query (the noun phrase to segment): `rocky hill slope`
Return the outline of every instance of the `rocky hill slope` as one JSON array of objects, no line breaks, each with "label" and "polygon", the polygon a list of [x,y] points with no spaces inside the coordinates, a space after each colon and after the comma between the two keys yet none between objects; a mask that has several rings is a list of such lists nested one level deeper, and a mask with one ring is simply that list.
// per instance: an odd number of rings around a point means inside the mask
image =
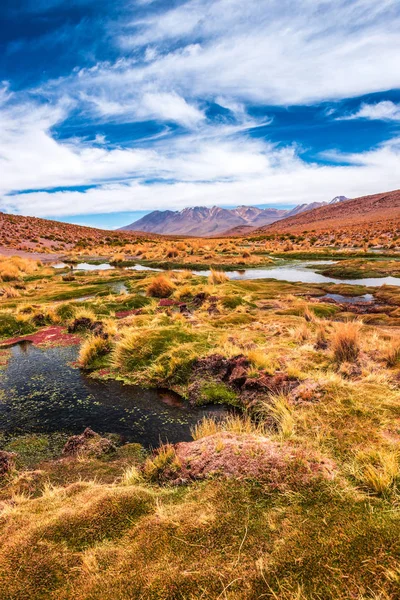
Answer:
[{"label": "rocky hill slope", "polygon": [[270,226],[259,228],[256,233],[269,232],[299,232],[307,230],[324,231],[342,228],[353,228],[358,229],[372,226],[379,229],[384,226],[392,228],[400,223],[400,190],[388,192],[337,202],[308,211],[307,214],[301,213],[292,217],[286,218]]}]

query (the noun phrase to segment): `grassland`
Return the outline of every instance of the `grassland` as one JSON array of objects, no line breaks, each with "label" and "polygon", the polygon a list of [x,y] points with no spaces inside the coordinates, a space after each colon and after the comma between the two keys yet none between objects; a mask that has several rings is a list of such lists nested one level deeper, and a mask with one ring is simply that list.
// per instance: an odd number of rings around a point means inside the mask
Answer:
[{"label": "grassland", "polygon": [[[223,268],[271,264],[270,251],[313,252],[316,244],[285,238],[247,240],[137,240],[119,249],[93,246],[93,256],[112,259],[117,269],[101,272],[58,271],[39,262],[13,258],[0,260],[0,342],[37,335],[37,342],[47,344],[46,330],[53,327],[64,344],[70,334],[80,339],[79,369],[99,380],[118,378],[133,384],[173,389],[193,404],[222,403],[232,406],[233,414],[222,422],[204,419],[193,431],[193,442],[147,451],[135,444],[118,444],[114,453],[63,456],[64,432],[52,436],[28,434],[0,438],[0,449],[17,453],[15,467],[0,477],[0,597],[5,600],[38,599],[109,600],[147,599],[190,600],[205,599],[360,600],[397,599],[400,587],[399,449],[400,433],[400,290],[389,285],[375,290],[344,284],[337,286],[268,281],[228,281]],[[187,266],[182,272],[134,272],[117,267],[129,258]],[[355,296],[372,291],[376,300],[368,307],[325,301],[326,292]],[[338,263],[338,268],[389,273],[392,262],[370,263],[360,258]],[[222,266],[208,277],[194,276],[189,269],[212,264]],[[6,368],[9,350],[0,350],[0,369]],[[85,250],[70,249],[69,257],[76,260]],[[118,293],[122,281],[128,293]],[[320,252],[336,252],[324,246]],[[347,246],[336,249],[343,255]]]}]

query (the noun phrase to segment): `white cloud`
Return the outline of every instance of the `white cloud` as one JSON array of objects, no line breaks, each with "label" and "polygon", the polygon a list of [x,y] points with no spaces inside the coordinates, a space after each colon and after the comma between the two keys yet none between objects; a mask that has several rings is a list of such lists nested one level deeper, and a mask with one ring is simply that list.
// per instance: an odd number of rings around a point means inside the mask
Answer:
[{"label": "white cloud", "polygon": [[[5,177],[2,181],[1,207],[10,212],[40,216],[52,215],[56,216],[123,211],[181,208],[188,205],[281,204],[294,204],[329,199],[340,193],[352,197],[397,188],[400,163],[400,140],[394,140],[372,151],[356,154],[330,156],[338,161],[337,165],[306,164],[298,155],[295,147],[281,149],[262,140],[250,139],[240,132],[228,138],[196,134],[158,141],[150,150],[129,150],[100,148],[78,140],[62,143],[52,139],[47,129],[58,114],[51,118],[46,114],[42,121],[32,112],[25,131],[11,146],[0,138],[0,154],[7,162],[7,170],[0,165]],[[12,190],[43,188],[64,185],[87,185],[93,183],[98,185],[83,192],[67,190],[53,193],[44,191],[9,195]],[[157,183],[147,184],[147,179],[157,179]]]},{"label": "white cloud", "polygon": [[179,96],[185,104],[196,107],[197,101],[224,97],[226,102],[289,105],[340,99],[400,87],[398,60],[400,53],[400,13],[398,0],[337,0],[329,3],[324,0],[244,0],[190,0],[177,7],[141,20],[132,20],[130,27],[125,24],[116,38],[126,56],[113,63],[101,63],[92,68],[74,71],[71,76],[50,82],[39,91],[51,97],[66,93],[74,97],[83,94],[106,115],[134,114],[144,95],[170,94]]},{"label": "white cloud", "polygon": [[[331,3],[321,0],[188,0],[179,6],[126,25],[114,41],[127,54],[115,62],[100,63],[89,69],[76,69],[68,76],[53,80],[28,93],[11,93],[7,84],[0,85],[0,206],[11,212],[41,216],[175,208],[197,204],[290,204],[329,199],[338,194],[353,196],[399,187],[400,155],[397,139],[370,152],[347,156],[329,153],[336,165],[306,164],[294,147],[283,148],[247,136],[247,129],[270,123],[271,119],[257,120],[247,114],[249,103],[284,106],[339,99],[399,87],[400,12],[397,0],[336,0]],[[132,148],[111,146],[105,138],[59,140],[54,132],[73,110],[90,122],[124,123],[147,120],[178,124],[187,130],[184,135],[173,136],[169,128]],[[399,106],[388,101],[362,106],[357,113],[345,118],[399,120]],[[214,101],[231,111],[231,120],[212,121],[206,118],[205,106]],[[64,191],[50,194],[46,188],[96,185],[85,192]],[[43,192],[23,193],[37,188]],[[135,0],[145,6],[148,0]]]},{"label": "white cloud", "polygon": [[382,101],[374,104],[369,104],[363,103],[357,112],[349,115],[345,115],[337,118],[337,120],[345,120],[364,119],[373,120],[396,121],[400,121],[400,105],[389,101]]},{"label": "white cloud", "polygon": [[[249,101],[279,104],[292,104],[354,96],[369,92],[399,87],[400,75],[397,65],[400,48],[400,13],[397,0],[386,0],[378,4],[375,0],[337,0],[328,4],[325,0],[302,0],[295,3],[291,0],[190,0],[179,7],[133,23],[134,31],[131,36],[123,33],[122,40],[124,46],[138,47],[159,46],[164,49],[150,65],[125,64],[118,74],[127,83],[155,81],[162,86],[173,86],[179,93],[203,96],[220,94]],[[115,81],[116,74],[106,68],[101,70],[100,79],[109,76]],[[173,50],[167,51],[170,43],[174,43]]]},{"label": "white cloud", "polygon": [[191,129],[205,119],[203,112],[193,104],[189,104],[186,100],[174,92],[148,92],[141,90],[141,94],[129,90],[117,88],[113,91],[101,90],[91,94],[84,91],[78,93],[79,99],[83,105],[87,104],[93,117],[101,116],[103,120],[142,121],[152,119],[177,123]]}]

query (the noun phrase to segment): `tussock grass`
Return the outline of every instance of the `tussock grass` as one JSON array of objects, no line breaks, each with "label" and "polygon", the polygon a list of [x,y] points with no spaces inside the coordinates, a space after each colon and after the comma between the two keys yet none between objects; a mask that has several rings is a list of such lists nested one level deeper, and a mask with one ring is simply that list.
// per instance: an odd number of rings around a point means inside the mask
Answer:
[{"label": "tussock grass", "polygon": [[2,286],[4,287],[0,287],[0,296],[5,299],[9,299],[16,298],[20,297],[21,295],[20,291],[15,288],[16,287],[8,286]]},{"label": "tussock grass", "polygon": [[149,381],[161,381],[167,377],[177,376],[180,380],[184,380],[188,375],[190,366],[200,353],[207,348],[206,336],[193,331],[178,321],[170,323],[167,317],[167,324],[158,323],[157,327],[153,326],[140,329],[127,330],[116,344],[112,357],[112,363],[116,369],[120,369],[124,373],[136,377],[142,374],[147,375]]},{"label": "tussock grass", "polygon": [[357,322],[345,322],[336,324],[336,325],[331,338],[331,344],[334,360],[338,363],[348,362],[350,363],[356,361],[359,355],[360,349],[360,334],[361,324]]},{"label": "tussock grass", "polygon": [[246,355],[250,362],[257,370],[261,370],[271,374],[279,368],[278,361],[277,363],[276,357],[269,355],[265,350],[259,349],[255,349],[246,352]]},{"label": "tussock grass", "polygon": [[266,398],[258,402],[255,411],[261,423],[263,422],[268,423],[277,429],[279,435],[284,439],[292,437],[295,429],[295,421],[293,408],[287,396],[281,392],[277,394],[271,394]]},{"label": "tussock grass", "polygon": [[81,368],[89,369],[95,366],[97,360],[110,352],[110,344],[109,340],[102,337],[92,335],[86,339],[85,339],[80,348],[78,360],[78,363]]},{"label": "tussock grass", "polygon": [[398,450],[388,449],[381,449],[377,450],[373,449],[372,450],[359,452],[355,458],[350,468],[350,472],[356,480],[358,484],[370,491],[379,495],[384,495],[389,493],[400,476],[399,463],[399,454]]},{"label": "tussock grass", "polygon": [[383,359],[387,366],[391,368],[398,366],[400,363],[400,339],[394,337],[388,344],[383,353]]},{"label": "tussock grass", "polygon": [[211,285],[217,285],[225,283],[230,280],[229,279],[225,272],[212,269],[211,268],[211,272],[208,278],[208,283]]},{"label": "tussock grass", "polygon": [[82,318],[88,319],[92,321],[96,321],[97,320],[97,316],[93,309],[92,308],[82,307],[83,308],[78,308],[74,310],[74,314],[73,315],[74,319],[84,319]]},{"label": "tussock grass", "polygon": [[9,258],[0,256],[0,281],[7,282],[21,280],[24,276],[32,274],[41,267],[40,261],[26,259],[16,256],[11,257]]},{"label": "tussock grass", "polygon": [[110,261],[111,264],[115,264],[122,263],[126,260],[126,258],[125,254],[121,252],[122,253],[117,253],[113,255],[111,260]]},{"label": "tussock grass", "polygon": [[135,465],[131,465],[125,469],[121,477],[121,485],[126,486],[132,486],[137,484],[143,482],[143,477],[140,471]]},{"label": "tussock grass", "polygon": [[239,434],[252,434],[266,436],[266,430],[263,424],[255,422],[249,415],[237,415],[231,414],[223,419],[219,420],[213,418],[205,417],[195,426],[192,428],[191,433],[194,440],[198,440],[211,435],[222,432],[229,432]]},{"label": "tussock grass", "polygon": [[173,445],[167,444],[160,447],[154,457],[146,459],[143,469],[143,476],[150,481],[163,481],[167,473],[172,474],[178,471],[180,467],[180,463]]},{"label": "tussock grass", "polygon": [[152,279],[146,289],[148,296],[158,298],[167,298],[172,295],[173,291],[175,290],[175,286],[170,277],[165,274],[160,274]]}]

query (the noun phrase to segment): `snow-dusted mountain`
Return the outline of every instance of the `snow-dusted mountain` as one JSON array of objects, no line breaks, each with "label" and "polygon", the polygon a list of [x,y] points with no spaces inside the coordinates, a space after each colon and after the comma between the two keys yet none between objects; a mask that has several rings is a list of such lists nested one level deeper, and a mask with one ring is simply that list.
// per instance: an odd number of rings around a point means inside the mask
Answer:
[{"label": "snow-dusted mountain", "polygon": [[315,208],[348,199],[343,196],[337,196],[330,202],[317,202],[301,204],[290,210],[271,208],[262,209],[257,207],[243,205],[233,209],[227,209],[215,206],[211,207],[196,207],[186,208],[180,211],[153,211],[137,221],[120,229],[175,235],[209,236],[221,234],[237,228],[261,227],[271,224],[284,218],[290,217]]},{"label": "snow-dusted mountain", "polygon": [[249,206],[241,206],[234,209],[227,209],[215,206],[210,208],[204,207],[198,207],[186,208],[180,211],[153,211],[139,220],[123,228],[125,230],[133,230],[166,234],[205,236],[218,234],[235,227],[242,225],[261,226],[270,224],[284,217],[287,211],[273,208],[262,209]]}]

